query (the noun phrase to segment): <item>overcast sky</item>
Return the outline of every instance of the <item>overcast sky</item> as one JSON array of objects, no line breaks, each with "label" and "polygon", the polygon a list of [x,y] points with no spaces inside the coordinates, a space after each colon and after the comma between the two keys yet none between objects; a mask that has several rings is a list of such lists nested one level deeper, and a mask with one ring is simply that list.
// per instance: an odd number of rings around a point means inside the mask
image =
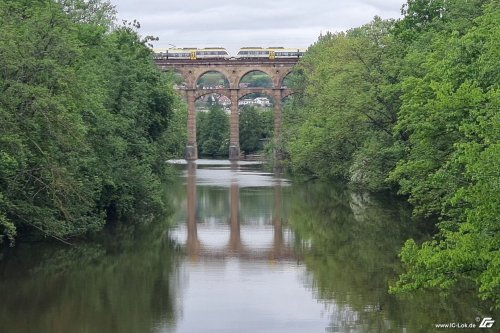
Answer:
[{"label": "overcast sky", "polygon": [[279,46],[305,48],[316,41],[320,33],[343,31],[369,22],[376,15],[386,18],[400,18],[400,9],[405,0],[235,0],[110,0],[117,8],[119,19],[138,20],[141,24],[140,35],[153,35],[159,37],[159,41],[154,43],[155,48],[182,47],[197,47],[218,46],[227,48],[230,53],[234,55],[241,46]]}]

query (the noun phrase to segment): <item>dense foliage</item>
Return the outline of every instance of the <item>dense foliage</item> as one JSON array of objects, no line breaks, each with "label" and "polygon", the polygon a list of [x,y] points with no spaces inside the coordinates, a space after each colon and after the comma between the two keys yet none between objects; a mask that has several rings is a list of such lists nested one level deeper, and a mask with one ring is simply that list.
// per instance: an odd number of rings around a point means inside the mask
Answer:
[{"label": "dense foliage", "polygon": [[147,45],[148,38],[141,39],[136,31],[137,23],[111,28],[114,12],[107,1],[60,0],[5,0],[0,3],[0,236],[14,241],[16,235],[43,235],[63,240],[101,229],[107,220],[153,213],[164,208],[161,181],[166,176],[165,159],[182,151],[184,116],[169,79],[159,72],[152,61],[151,52]]},{"label": "dense foliage", "polygon": [[27,332],[35,330],[39,332],[148,332],[152,330],[152,324],[162,323],[162,326],[171,328],[176,323],[179,303],[176,298],[177,292],[182,286],[182,279],[177,270],[179,252],[176,246],[164,235],[164,230],[173,222],[168,219],[159,219],[153,224],[121,225],[111,233],[103,232],[94,239],[72,247],[42,244],[21,245],[11,254],[5,257],[0,268],[2,302],[0,302],[0,318],[3,332]]},{"label": "dense foliage", "polygon": [[253,106],[243,106],[239,116],[239,133],[240,149],[246,154],[251,154],[260,151],[264,148],[265,144],[272,136],[274,129],[274,113],[272,109],[268,108],[260,108]]},{"label": "dense foliage", "polygon": [[304,57],[291,82],[299,93],[285,111],[284,147],[290,168],[295,172],[315,177],[343,179],[352,185],[372,190],[394,189],[407,196],[414,207],[414,214],[438,222],[439,232],[434,239],[419,246],[412,239],[407,242],[401,254],[406,271],[392,290],[397,292],[426,288],[448,289],[459,282],[474,282],[481,298],[491,300],[500,308],[500,168],[500,107],[499,103],[500,15],[498,2],[483,0],[456,0],[450,1],[410,0],[403,7],[404,18],[398,21],[386,21],[376,18],[369,24],[346,32],[321,36]]},{"label": "dense foliage", "polygon": [[198,153],[201,157],[222,158],[227,158],[229,154],[229,139],[230,125],[229,116],[220,105],[212,105],[207,112],[197,112],[197,133]]}]

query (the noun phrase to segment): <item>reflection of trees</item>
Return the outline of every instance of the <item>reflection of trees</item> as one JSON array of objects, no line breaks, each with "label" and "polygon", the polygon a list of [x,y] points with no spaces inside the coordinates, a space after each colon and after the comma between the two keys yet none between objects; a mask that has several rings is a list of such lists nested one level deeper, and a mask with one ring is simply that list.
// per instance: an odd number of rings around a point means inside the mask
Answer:
[{"label": "reflection of trees", "polygon": [[31,254],[38,252],[34,248],[25,249],[26,253],[19,249],[18,261],[13,258],[2,265],[0,291],[2,298],[0,309],[0,321],[4,332],[150,332],[160,326],[166,327],[175,325],[175,295],[178,282],[175,278],[176,260],[175,250],[164,232],[165,224],[148,224],[148,230],[124,230],[98,244],[90,244],[61,249],[43,249],[35,259]]},{"label": "reflection of trees", "polygon": [[203,221],[209,218],[218,220],[219,221],[224,221],[229,218],[229,214],[230,200],[229,195],[227,189],[213,186],[199,186],[197,189],[197,214],[199,219]]},{"label": "reflection of trees", "polygon": [[[239,215],[246,217],[241,223],[254,223],[254,221],[264,222],[268,224],[272,224],[273,200],[273,188],[242,188],[240,191],[240,200]],[[212,186],[198,186],[197,191],[197,215],[200,221],[205,221],[209,219],[225,222],[230,219],[230,193],[227,188]]]},{"label": "reflection of trees", "polygon": [[240,215],[244,217],[242,223],[246,223],[272,224],[274,197],[272,188],[242,188],[240,192]]},{"label": "reflection of trees", "polygon": [[309,184],[295,187],[289,204],[290,208],[289,222],[293,227],[303,249],[306,266],[312,274],[312,285],[319,298],[329,304],[332,312],[332,329],[339,329],[343,332],[375,332],[400,331],[402,327],[430,332],[434,323],[473,320],[478,312],[471,305],[471,299],[459,299],[453,296],[443,298],[438,295],[420,294],[409,300],[387,294],[389,282],[395,278],[398,267],[397,255],[406,239],[417,234],[415,223],[410,220],[403,206],[389,199],[378,198],[328,185]]}]

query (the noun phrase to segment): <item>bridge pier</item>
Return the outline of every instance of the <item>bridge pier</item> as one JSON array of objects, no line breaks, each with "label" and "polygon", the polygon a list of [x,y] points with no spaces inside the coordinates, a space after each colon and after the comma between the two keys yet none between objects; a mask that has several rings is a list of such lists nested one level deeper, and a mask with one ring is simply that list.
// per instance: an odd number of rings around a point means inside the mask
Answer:
[{"label": "bridge pier", "polygon": [[282,138],[283,115],[282,106],[283,102],[282,101],[282,88],[274,89],[274,97],[275,101],[274,110],[275,113],[274,118],[274,138],[275,144],[274,151],[274,155],[276,163],[280,163],[283,159],[281,138]]},{"label": "bridge pier", "polygon": [[230,95],[231,105],[230,109],[231,113],[230,118],[230,139],[229,156],[229,160],[236,161],[240,159],[239,131],[239,119],[238,96],[238,90],[240,90],[236,88],[234,89],[230,89]]},{"label": "bridge pier", "polygon": [[185,153],[185,159],[189,161],[196,160],[198,157],[197,153],[196,130],[196,118],[195,95],[195,89],[186,90],[188,109],[187,134],[187,143]]}]

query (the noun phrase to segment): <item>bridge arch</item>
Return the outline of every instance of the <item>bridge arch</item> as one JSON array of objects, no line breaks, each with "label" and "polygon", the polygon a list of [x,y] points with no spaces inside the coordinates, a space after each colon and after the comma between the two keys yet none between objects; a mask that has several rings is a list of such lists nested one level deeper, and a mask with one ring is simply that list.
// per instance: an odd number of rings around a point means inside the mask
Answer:
[{"label": "bridge arch", "polygon": [[279,83],[279,87],[283,89],[287,89],[289,88],[289,84],[287,83],[291,78],[292,70],[288,70],[281,75]]},{"label": "bridge arch", "polygon": [[238,86],[240,88],[273,88],[273,77],[268,72],[258,69],[254,70],[250,70],[245,72],[240,75]]},{"label": "bridge arch", "polygon": [[164,71],[167,75],[171,77],[171,78],[174,83],[174,88],[179,90],[182,89],[186,89],[187,87],[188,78],[186,76],[184,72],[178,69],[174,68],[169,68]]},{"label": "bridge arch", "polygon": [[292,97],[293,95],[297,94],[297,92],[290,90],[286,90],[288,91],[284,91],[282,95],[282,101],[285,101],[285,99],[288,99]]},{"label": "bridge arch", "polygon": [[226,74],[219,70],[209,69],[199,74],[196,78],[196,89],[226,89],[230,87],[230,83],[228,78]]}]

